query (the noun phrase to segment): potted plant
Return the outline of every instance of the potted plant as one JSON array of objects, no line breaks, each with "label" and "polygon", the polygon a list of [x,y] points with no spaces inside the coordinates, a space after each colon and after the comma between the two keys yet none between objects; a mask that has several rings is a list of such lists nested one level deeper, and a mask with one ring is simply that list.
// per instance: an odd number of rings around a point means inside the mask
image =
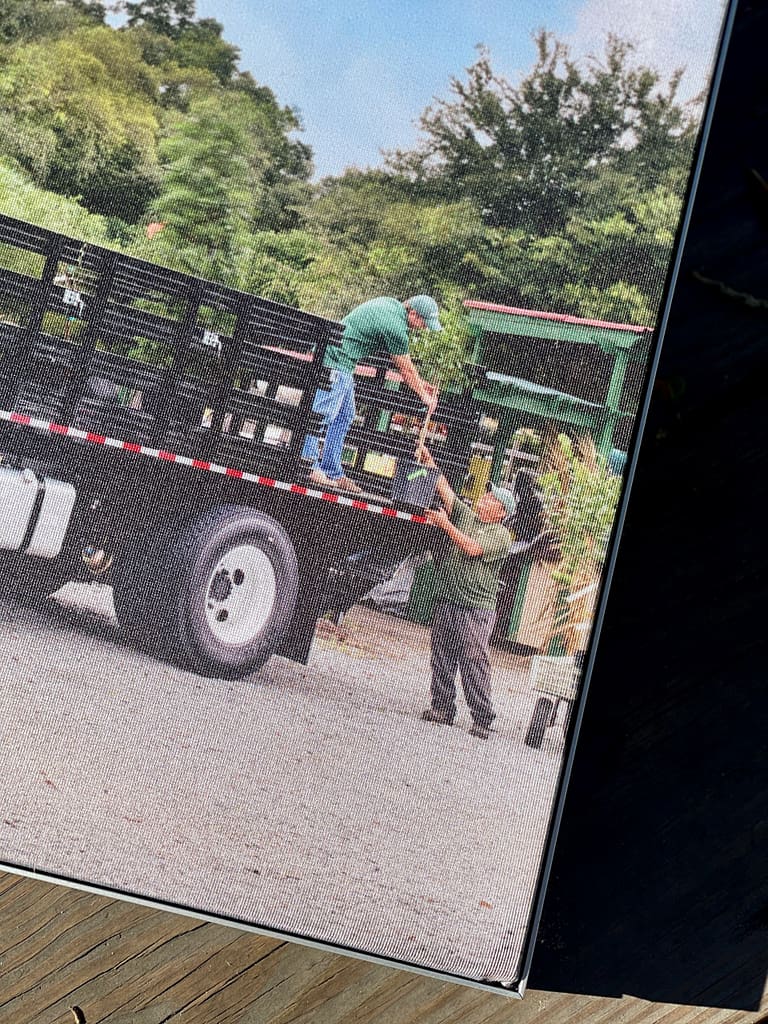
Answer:
[{"label": "potted plant", "polygon": [[596,579],[604,563],[615,517],[622,481],[609,471],[605,458],[599,455],[591,436],[585,436],[574,443],[566,434],[558,434],[544,458],[545,470],[540,479],[550,521],[557,532],[561,544],[562,558],[553,575],[568,594],[586,581]]},{"label": "potted plant", "polygon": [[[562,558],[551,572],[556,585],[553,618],[545,655],[533,658],[531,677],[533,688],[541,693],[536,702],[525,739],[526,744],[535,748],[541,745],[546,729],[555,724],[559,707],[564,704],[569,710],[577,694],[580,670],[579,654],[585,650],[591,629],[595,599],[613,527],[622,481],[610,472],[605,459],[599,455],[591,437],[583,437],[575,443],[565,434],[558,434],[551,440],[543,460],[546,469],[539,482],[544,494],[549,519],[558,536]],[[565,731],[569,718],[568,710],[562,723]]]}]

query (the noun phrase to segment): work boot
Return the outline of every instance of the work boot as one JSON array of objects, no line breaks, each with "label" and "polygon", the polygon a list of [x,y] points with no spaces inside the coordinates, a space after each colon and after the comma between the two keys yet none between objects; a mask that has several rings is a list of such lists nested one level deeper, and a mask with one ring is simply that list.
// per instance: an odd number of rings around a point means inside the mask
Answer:
[{"label": "work boot", "polygon": [[431,708],[430,708],[423,711],[421,718],[425,721],[441,725],[453,725],[453,718],[444,712]]},{"label": "work boot", "polygon": [[356,494],[363,493],[363,489],[356,483],[347,476],[343,476],[332,482],[334,487],[340,491]]},{"label": "work boot", "polygon": [[487,740],[490,735],[490,727],[479,723],[474,723],[469,730],[469,734],[478,739]]}]

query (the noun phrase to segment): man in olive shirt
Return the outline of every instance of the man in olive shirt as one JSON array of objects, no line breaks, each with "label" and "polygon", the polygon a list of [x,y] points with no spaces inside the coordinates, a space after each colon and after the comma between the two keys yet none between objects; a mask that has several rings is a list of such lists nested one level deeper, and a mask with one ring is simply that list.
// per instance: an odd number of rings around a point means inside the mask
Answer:
[{"label": "man in olive shirt", "polygon": [[363,303],[351,311],[343,320],[344,330],[340,345],[327,348],[324,364],[331,372],[331,390],[317,391],[312,410],[323,415],[324,440],[322,458],[319,453],[319,438],[310,435],[305,442],[302,456],[311,462],[310,480],[317,485],[358,494],[361,488],[346,476],[341,463],[345,438],[355,416],[354,372],[357,365],[378,352],[387,352],[408,387],[418,395],[431,412],[435,407],[437,394],[436,388],[421,378],[409,354],[409,329],[441,331],[437,303],[430,296],[418,295],[403,303],[395,298],[376,298]]},{"label": "man in olive shirt", "polygon": [[[511,548],[512,538],[502,522],[515,511],[515,498],[510,490],[493,486],[477,501],[474,511],[458,499],[445,478],[441,474],[436,489],[444,508],[425,512],[428,523],[442,530],[451,542],[449,552],[437,561],[437,601],[434,612],[431,639],[431,707],[423,712],[422,718],[431,723],[452,725],[456,714],[456,672],[460,670],[464,695],[473,720],[470,734],[487,740],[495,713],[492,705],[489,642],[494,623],[500,573]],[[436,463],[423,445],[418,452],[419,461],[431,467]]]}]

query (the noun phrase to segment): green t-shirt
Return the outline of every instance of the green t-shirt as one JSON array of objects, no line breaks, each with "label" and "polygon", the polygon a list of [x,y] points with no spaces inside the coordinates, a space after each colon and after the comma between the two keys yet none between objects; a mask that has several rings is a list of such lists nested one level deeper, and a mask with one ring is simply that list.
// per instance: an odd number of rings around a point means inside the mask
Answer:
[{"label": "green t-shirt", "polygon": [[495,609],[500,573],[513,541],[510,532],[500,523],[483,523],[475,513],[457,498],[450,517],[451,521],[459,530],[479,543],[483,550],[482,556],[470,557],[454,544],[450,542],[450,550],[437,563],[437,601],[471,608]]},{"label": "green t-shirt", "polygon": [[407,355],[409,350],[409,341],[406,309],[400,301],[394,298],[383,297],[370,300],[356,307],[343,320],[344,330],[340,345],[328,347],[324,362],[326,367],[352,373],[359,363],[364,361],[376,352],[383,351],[391,355]]}]

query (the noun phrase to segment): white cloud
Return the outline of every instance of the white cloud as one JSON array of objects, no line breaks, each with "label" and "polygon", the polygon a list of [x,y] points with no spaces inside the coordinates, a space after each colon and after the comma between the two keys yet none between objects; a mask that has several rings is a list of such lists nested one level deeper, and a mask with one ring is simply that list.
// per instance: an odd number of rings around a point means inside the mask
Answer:
[{"label": "white cloud", "polygon": [[667,76],[683,65],[686,70],[681,86],[681,99],[688,99],[706,87],[713,67],[716,47],[724,15],[726,0],[585,0],[577,18],[576,29],[567,41],[571,44],[574,56],[602,55],[606,35],[610,32],[637,44],[637,59]]}]

